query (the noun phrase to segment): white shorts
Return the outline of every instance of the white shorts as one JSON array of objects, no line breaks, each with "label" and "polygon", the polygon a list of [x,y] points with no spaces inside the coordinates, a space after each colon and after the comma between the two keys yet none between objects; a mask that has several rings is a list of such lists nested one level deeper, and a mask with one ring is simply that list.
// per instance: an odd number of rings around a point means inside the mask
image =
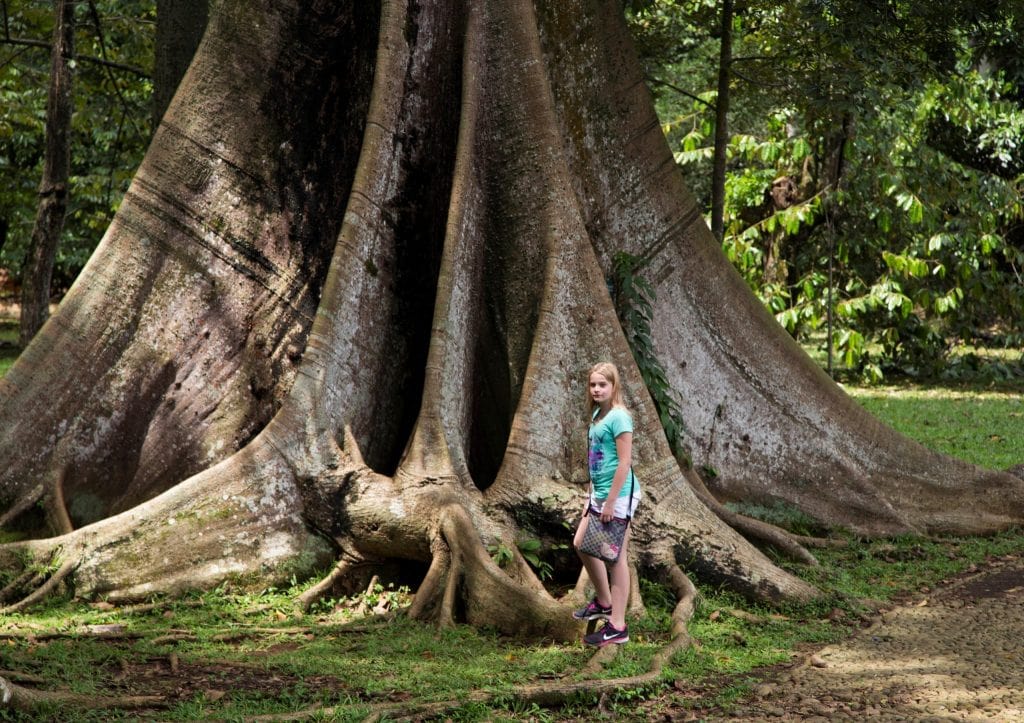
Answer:
[{"label": "white shorts", "polygon": [[[640,501],[642,494],[641,490],[635,489],[632,495],[621,495],[615,500],[614,516],[618,518],[632,517],[635,513]],[[590,501],[591,509],[599,515],[601,511],[605,500],[598,500],[592,493]]]}]

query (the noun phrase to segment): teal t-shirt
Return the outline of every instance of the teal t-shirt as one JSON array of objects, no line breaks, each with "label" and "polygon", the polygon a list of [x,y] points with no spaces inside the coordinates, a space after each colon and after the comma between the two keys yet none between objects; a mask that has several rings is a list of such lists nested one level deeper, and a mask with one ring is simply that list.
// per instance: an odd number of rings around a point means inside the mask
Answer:
[{"label": "teal t-shirt", "polygon": [[[594,489],[594,497],[599,500],[607,499],[619,460],[615,440],[620,434],[633,431],[633,420],[626,410],[620,407],[613,407],[600,421],[592,422],[588,430],[589,450],[588,459],[590,476]],[[628,476],[619,493],[620,497],[630,496],[632,482]],[[600,410],[595,410],[595,418]]]}]

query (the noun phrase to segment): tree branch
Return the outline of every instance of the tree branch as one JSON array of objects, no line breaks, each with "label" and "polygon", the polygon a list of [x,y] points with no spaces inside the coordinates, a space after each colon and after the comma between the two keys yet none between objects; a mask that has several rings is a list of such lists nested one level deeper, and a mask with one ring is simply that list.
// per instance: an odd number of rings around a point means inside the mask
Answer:
[{"label": "tree branch", "polygon": [[[110,65],[105,65],[107,75],[122,106],[123,112],[122,120],[127,117],[139,135],[142,135],[131,113],[129,113],[130,107],[122,92],[120,85],[114,76]],[[109,63],[102,28],[100,16],[94,0],[87,0],[94,25],[103,63]],[[121,125],[119,124],[117,139],[115,143],[115,160],[117,154],[116,150],[120,140],[120,131]],[[116,165],[112,162],[111,169]]]},{"label": "tree branch", "polygon": [[[74,55],[73,60],[86,62],[134,74],[141,78],[148,79],[152,76],[140,67],[96,57],[83,55]],[[41,48],[50,51],[52,46],[48,42],[31,39],[11,37],[6,35],[0,40],[0,44],[33,48]]]},{"label": "tree branch", "polygon": [[711,110],[715,110],[715,105],[669,82],[648,75],[644,77],[647,81],[656,85],[668,88],[684,96],[692,99],[706,106]]}]

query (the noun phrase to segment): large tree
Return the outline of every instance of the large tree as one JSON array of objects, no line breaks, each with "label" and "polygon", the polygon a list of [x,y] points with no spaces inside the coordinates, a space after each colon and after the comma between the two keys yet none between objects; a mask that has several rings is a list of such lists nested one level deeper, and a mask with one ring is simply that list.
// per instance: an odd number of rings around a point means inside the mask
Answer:
[{"label": "large tree", "polygon": [[[623,371],[638,429],[634,463],[646,494],[632,546],[641,572],[663,572],[684,592],[681,569],[766,601],[812,598],[816,591],[775,565],[722,519],[738,520],[706,493],[693,467],[716,468],[714,491],[729,498],[791,504],[832,525],[867,533],[990,531],[1024,518],[1020,480],[932,453],[884,428],[845,396],[765,312],[724,258],[678,174],[651,105],[617,1],[337,2],[227,0],[215,6],[206,35],[108,232],[66,299],[0,385],[0,498],[9,528],[61,533],[0,545],[0,565],[18,571],[31,558],[51,571],[9,587],[30,601],[72,574],[76,594],[122,600],[238,580],[277,581],[337,559],[331,582],[344,586],[381,567],[415,579],[413,615],[445,622],[460,619],[527,634],[573,635],[572,620],[515,550],[522,537],[566,541],[585,499],[583,375],[593,360],[612,359]],[[606,280],[619,250],[637,256],[654,291],[654,343],[688,429],[693,468],[672,455],[617,319]],[[504,545],[512,561],[500,568],[487,551]]]}]

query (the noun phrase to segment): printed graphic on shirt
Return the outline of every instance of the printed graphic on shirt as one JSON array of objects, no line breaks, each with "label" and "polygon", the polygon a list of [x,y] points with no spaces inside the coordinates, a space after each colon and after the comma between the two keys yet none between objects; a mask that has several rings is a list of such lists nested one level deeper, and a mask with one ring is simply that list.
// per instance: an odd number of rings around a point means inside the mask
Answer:
[{"label": "printed graphic on shirt", "polygon": [[592,477],[600,472],[603,468],[604,454],[601,448],[604,438],[603,434],[592,434],[590,436],[590,448],[588,457],[590,473]]}]

